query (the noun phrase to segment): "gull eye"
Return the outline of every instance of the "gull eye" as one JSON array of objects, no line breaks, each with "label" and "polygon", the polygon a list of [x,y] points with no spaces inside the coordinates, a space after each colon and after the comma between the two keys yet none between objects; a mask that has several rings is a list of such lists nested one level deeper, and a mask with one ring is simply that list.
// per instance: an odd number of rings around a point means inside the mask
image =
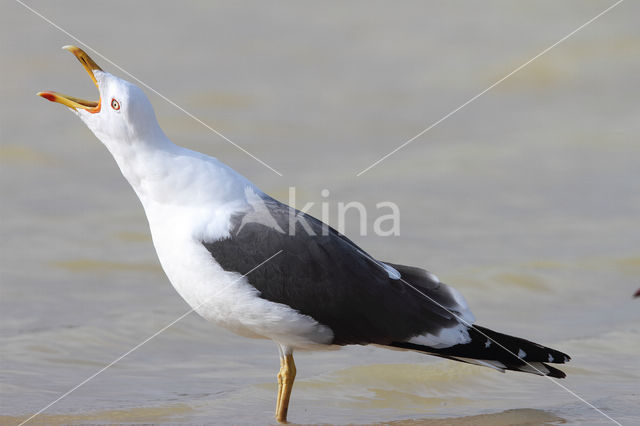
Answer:
[{"label": "gull eye", "polygon": [[111,107],[116,111],[120,109],[120,103],[114,98],[112,98],[111,103]]}]

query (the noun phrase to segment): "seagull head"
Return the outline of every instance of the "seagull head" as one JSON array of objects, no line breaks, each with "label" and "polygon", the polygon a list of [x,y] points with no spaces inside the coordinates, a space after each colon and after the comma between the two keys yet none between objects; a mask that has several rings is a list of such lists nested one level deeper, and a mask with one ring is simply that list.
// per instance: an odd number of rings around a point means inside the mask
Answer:
[{"label": "seagull head", "polygon": [[59,103],[66,106],[79,116],[98,138],[109,147],[115,144],[129,143],[153,140],[160,130],[152,105],[142,90],[134,84],[103,71],[83,50],[75,46],[66,46],[62,48],[75,55],[88,73],[100,93],[97,102],[66,95],[52,91],[39,92],[38,95],[50,101]]}]

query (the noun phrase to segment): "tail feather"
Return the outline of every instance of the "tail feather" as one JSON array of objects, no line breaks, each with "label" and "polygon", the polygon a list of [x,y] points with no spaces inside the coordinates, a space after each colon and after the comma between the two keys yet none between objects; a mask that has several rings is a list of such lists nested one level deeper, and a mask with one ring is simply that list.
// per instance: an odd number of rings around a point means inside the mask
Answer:
[{"label": "tail feather", "polygon": [[560,370],[547,364],[550,363],[562,364],[569,361],[570,357],[564,353],[521,338],[507,335],[479,326],[474,326],[468,330],[471,341],[464,344],[459,344],[444,348],[437,348],[406,342],[394,342],[390,346],[423,352],[433,355],[462,362],[489,367],[502,371],[509,370],[518,371],[558,378],[563,378],[567,375]]}]

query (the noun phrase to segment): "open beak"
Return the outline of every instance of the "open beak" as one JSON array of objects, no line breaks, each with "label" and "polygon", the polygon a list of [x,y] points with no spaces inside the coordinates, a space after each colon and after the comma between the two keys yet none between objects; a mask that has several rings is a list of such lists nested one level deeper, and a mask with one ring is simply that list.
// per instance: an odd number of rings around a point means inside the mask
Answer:
[{"label": "open beak", "polygon": [[[40,96],[50,101],[60,103],[72,109],[83,109],[91,113],[99,113],[101,105],[101,100],[95,101],[90,101],[50,91],[36,93]],[[98,83],[93,72],[95,70],[103,71],[83,50],[75,46],[64,46],[63,49],[67,50],[74,54],[76,57],[82,64],[96,86],[98,89]]]}]

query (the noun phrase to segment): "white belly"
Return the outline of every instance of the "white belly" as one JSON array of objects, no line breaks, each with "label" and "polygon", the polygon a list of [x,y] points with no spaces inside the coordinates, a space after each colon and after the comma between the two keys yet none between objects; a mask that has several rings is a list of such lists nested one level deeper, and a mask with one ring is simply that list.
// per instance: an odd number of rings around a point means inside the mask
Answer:
[{"label": "white belly", "polygon": [[[283,304],[271,302],[259,297],[259,293],[242,274],[249,271],[231,272],[224,271],[207,250],[199,239],[186,232],[171,226],[162,226],[155,222],[152,226],[153,241],[161,264],[170,281],[177,291],[192,308],[204,318],[243,336],[270,339],[295,348],[311,348],[318,345],[329,345],[333,338],[333,333],[329,328]],[[266,260],[270,255],[264,255]]]}]

